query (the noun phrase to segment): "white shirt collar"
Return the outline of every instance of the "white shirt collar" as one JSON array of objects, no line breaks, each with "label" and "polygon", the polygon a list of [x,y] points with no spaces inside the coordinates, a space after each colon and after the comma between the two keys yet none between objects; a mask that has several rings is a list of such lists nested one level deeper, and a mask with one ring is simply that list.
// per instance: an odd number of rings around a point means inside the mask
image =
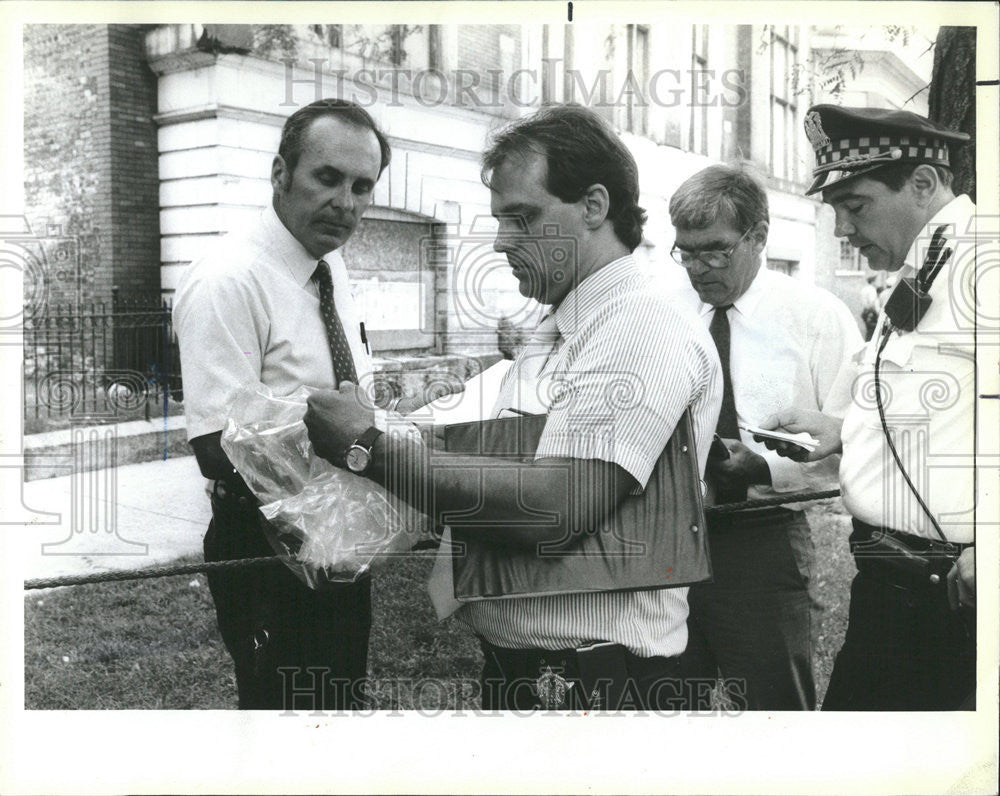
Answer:
[{"label": "white shirt collar", "polygon": [[961,236],[970,236],[975,234],[975,229],[969,229],[969,221],[975,215],[976,209],[968,195],[962,193],[940,209],[913,241],[904,261],[904,267],[917,271],[921,268],[935,230],[942,225],[947,225],[951,228],[946,232],[950,237]]},{"label": "white shirt collar", "polygon": [[629,254],[608,263],[585,278],[567,294],[553,313],[559,332],[565,340],[576,331],[579,321],[590,317],[597,308],[611,297],[619,285],[629,278],[642,274],[633,256]]},{"label": "white shirt collar", "polygon": [[[754,279],[741,296],[734,300],[733,307],[742,314],[748,316],[752,316],[759,304],[770,288],[771,274],[765,263],[762,263]],[[709,303],[701,302],[699,312],[701,316],[714,312],[716,307]]]},{"label": "white shirt collar", "polygon": [[[272,204],[262,211],[261,218],[263,235],[269,247],[282,261],[297,284],[304,286],[309,282],[318,264],[318,258],[314,258],[284,225],[278,217]],[[326,256],[327,261],[330,262],[330,257]]]}]

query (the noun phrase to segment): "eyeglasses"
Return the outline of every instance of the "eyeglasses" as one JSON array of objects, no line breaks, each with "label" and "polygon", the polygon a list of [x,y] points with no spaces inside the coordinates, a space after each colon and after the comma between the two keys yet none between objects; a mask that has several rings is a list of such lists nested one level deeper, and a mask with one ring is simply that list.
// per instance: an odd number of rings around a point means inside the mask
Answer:
[{"label": "eyeglasses", "polygon": [[754,228],[752,227],[745,231],[735,243],[728,250],[711,250],[689,251],[678,248],[675,244],[670,253],[671,258],[678,264],[685,268],[691,268],[695,261],[700,261],[709,268],[718,269],[726,268],[730,265],[732,254]]}]

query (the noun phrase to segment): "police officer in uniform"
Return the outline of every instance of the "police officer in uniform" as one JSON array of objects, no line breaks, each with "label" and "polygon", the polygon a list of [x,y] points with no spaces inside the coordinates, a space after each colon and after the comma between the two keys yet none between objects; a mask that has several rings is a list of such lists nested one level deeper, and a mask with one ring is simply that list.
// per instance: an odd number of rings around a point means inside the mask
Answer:
[{"label": "police officer in uniform", "polygon": [[809,195],[819,192],[836,214],[835,234],[858,248],[872,269],[895,273],[898,284],[879,317],[872,338],[837,379],[853,399],[844,421],[817,412],[791,408],[761,424],[766,428],[810,433],[821,442],[814,453],[770,440],[767,445],[803,462],[842,451],[840,478],[843,500],[854,521],[850,544],[858,570],[852,586],[848,629],[823,704],[823,710],[943,710],[975,707],[974,422],[975,418],[974,291],[976,284],[976,208],[968,196],[953,194],[949,154],[969,137],[906,111],[816,105],[808,111],[804,124],[818,161]]}]

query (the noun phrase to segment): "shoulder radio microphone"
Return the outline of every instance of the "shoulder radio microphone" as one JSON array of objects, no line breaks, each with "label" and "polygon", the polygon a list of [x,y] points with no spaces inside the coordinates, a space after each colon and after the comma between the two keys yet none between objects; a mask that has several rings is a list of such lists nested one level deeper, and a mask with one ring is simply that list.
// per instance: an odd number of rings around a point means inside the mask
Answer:
[{"label": "shoulder radio microphone", "polygon": [[884,307],[884,311],[894,329],[907,332],[912,332],[926,313],[932,302],[929,292],[931,285],[945,263],[950,259],[952,252],[951,248],[944,248],[946,226],[942,225],[938,227],[934,234],[923,265],[916,277],[906,277],[899,280]]}]

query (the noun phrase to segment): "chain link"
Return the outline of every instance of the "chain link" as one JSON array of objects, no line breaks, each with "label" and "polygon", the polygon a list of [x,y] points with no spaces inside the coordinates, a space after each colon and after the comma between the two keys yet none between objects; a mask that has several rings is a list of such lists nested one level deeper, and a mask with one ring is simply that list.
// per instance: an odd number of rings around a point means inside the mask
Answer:
[{"label": "chain link", "polygon": [[277,555],[253,558],[201,563],[93,573],[87,575],[32,579],[24,581],[24,590],[91,584],[96,583],[146,579],[223,570],[231,570],[269,565],[282,561]]},{"label": "chain link", "polygon": [[723,504],[705,508],[705,515],[710,516],[716,514],[727,514],[745,510],[789,504],[822,500],[840,496],[840,490],[829,490],[825,491],[809,492],[755,499],[736,503]]},{"label": "chain link", "polygon": [[[24,590],[28,590],[109,582],[147,579],[224,570],[232,570],[276,564],[282,560],[278,555],[253,558],[201,563],[93,573],[87,575],[32,579],[24,581]],[[728,514],[746,510],[833,498],[840,495],[839,489],[771,497],[706,507],[704,513],[708,516],[716,514]]]}]

